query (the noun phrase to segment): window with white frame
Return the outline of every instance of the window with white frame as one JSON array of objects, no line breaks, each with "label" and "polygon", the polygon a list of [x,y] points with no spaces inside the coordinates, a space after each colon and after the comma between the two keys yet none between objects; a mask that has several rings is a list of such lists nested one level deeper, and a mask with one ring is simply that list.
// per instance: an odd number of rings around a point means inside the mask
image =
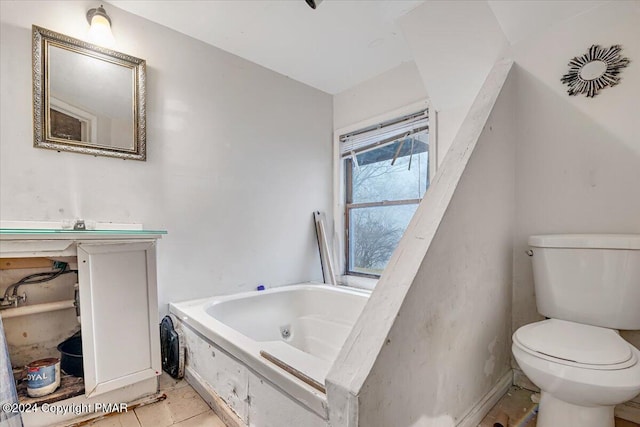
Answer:
[{"label": "window with white frame", "polygon": [[429,186],[429,123],[428,110],[421,111],[339,136],[341,154],[344,164],[345,188],[345,226],[346,274],[375,277],[380,277],[408,224]]}]

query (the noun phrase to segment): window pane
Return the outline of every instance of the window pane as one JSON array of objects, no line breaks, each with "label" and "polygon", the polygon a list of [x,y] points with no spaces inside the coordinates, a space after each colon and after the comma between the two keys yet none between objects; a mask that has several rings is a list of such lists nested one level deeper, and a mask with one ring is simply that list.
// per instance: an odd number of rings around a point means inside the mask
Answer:
[{"label": "window pane", "polygon": [[[352,203],[360,203],[422,198],[428,186],[428,135],[425,131],[404,139],[357,155],[357,162],[351,162],[352,172]],[[394,165],[391,164],[397,153]]]},{"label": "window pane", "polygon": [[380,275],[388,262],[410,220],[417,209],[418,204],[409,204],[407,205],[384,206],[350,209],[349,214],[350,229],[349,242],[349,271],[366,274]]}]

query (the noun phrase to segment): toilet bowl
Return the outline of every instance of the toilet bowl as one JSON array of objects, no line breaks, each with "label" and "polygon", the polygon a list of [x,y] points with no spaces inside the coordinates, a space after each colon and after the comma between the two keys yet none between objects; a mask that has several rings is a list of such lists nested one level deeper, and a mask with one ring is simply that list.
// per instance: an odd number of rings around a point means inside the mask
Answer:
[{"label": "toilet bowl", "polygon": [[522,326],[513,334],[512,354],[526,376],[541,389],[541,397],[537,423],[537,427],[614,427],[614,406],[635,398],[640,392],[640,351],[620,336],[617,329],[640,330],[640,235],[547,235],[529,237],[531,251],[538,312],[549,319]]},{"label": "toilet bowl", "polygon": [[512,351],[517,362],[527,377],[540,388],[542,393],[541,407],[537,427],[614,427],[613,409],[615,405],[628,401],[640,393],[640,351],[620,337],[614,330],[553,319],[524,326],[514,333]]}]

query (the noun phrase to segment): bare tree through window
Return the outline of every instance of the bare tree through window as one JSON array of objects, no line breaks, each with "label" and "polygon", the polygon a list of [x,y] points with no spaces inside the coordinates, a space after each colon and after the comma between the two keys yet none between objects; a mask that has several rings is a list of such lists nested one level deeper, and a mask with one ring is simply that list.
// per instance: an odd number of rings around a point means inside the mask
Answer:
[{"label": "bare tree through window", "polygon": [[420,140],[420,135],[402,140],[358,154],[355,161],[347,159],[346,166],[350,168],[351,185],[347,207],[349,221],[348,228],[349,253],[348,266],[350,272],[369,275],[380,275],[388,262],[428,185],[428,149],[426,131]]}]

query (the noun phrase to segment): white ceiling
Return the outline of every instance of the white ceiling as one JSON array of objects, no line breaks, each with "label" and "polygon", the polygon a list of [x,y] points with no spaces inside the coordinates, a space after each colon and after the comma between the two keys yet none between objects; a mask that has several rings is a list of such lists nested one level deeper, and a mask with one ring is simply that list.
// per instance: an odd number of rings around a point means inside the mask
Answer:
[{"label": "white ceiling", "polygon": [[556,0],[552,1],[530,0],[507,1],[501,0],[489,0],[488,2],[505,35],[512,45],[537,32],[539,33],[556,24],[607,2],[603,0]]},{"label": "white ceiling", "polygon": [[133,0],[109,0],[115,6],[198,39],[331,94],[335,94],[413,59],[410,50],[395,22],[401,16],[421,4],[424,0],[369,1],[365,0],[324,0],[315,11],[302,0],[267,1],[263,0],[165,1]]},{"label": "white ceiling", "polygon": [[[419,26],[439,27],[474,6],[474,1],[400,0],[324,0],[315,11],[301,0],[108,0],[115,6],[200,40],[328,93],[336,94],[396,67],[403,62],[413,61],[422,56],[438,54],[421,43],[413,55],[400,27],[401,17],[405,16],[404,21],[421,11],[409,12],[426,2],[434,16],[419,20]],[[513,45],[590,9],[605,4],[608,0],[486,0],[506,39]],[[472,27],[477,26],[476,17],[467,17],[465,23]]]}]

